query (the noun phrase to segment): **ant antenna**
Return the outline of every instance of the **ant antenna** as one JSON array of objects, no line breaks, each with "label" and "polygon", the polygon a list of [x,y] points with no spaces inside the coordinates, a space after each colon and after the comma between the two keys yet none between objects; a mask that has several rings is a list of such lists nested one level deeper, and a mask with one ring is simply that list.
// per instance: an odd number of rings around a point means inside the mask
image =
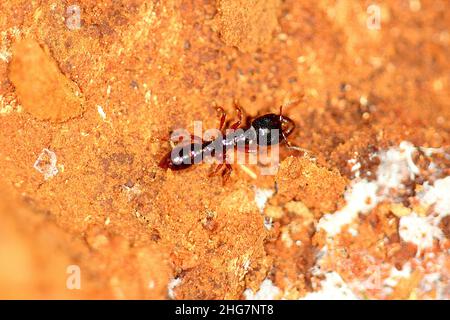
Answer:
[{"label": "ant antenna", "polygon": [[[295,124],[291,119],[283,117],[282,113],[283,111],[283,105],[280,105],[279,112],[279,118],[281,125],[281,131],[283,139],[288,147],[288,148],[292,149],[296,149],[296,146],[294,146],[288,141],[287,136],[289,134],[294,130],[295,126]],[[291,127],[287,129],[287,132],[284,131],[282,127],[282,125],[287,123],[291,125]]]},{"label": "ant antenna", "polygon": [[292,150],[299,151],[303,152],[305,156],[308,156],[309,150],[300,147],[292,144],[287,138],[287,137],[295,128],[295,124],[293,120],[287,117],[283,117],[282,113],[283,109],[283,105],[280,105],[279,117],[281,125],[285,124],[289,124],[290,126],[285,132],[281,127],[281,131],[283,139],[286,143],[287,147]]}]

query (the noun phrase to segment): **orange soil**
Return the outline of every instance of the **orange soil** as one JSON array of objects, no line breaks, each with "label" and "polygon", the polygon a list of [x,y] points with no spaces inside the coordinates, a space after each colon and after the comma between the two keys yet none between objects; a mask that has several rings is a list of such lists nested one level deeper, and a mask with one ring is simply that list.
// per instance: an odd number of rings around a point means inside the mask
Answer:
[{"label": "orange soil", "polygon": [[[421,1],[420,11],[412,10],[407,1],[383,1],[381,31],[368,30],[366,25],[368,1],[250,1],[251,7],[244,0],[170,1],[77,1],[82,10],[81,30],[69,30],[65,24],[67,2],[36,1],[31,3],[17,0],[0,3],[0,51],[6,58],[0,60],[0,164],[2,191],[0,202],[0,261],[0,297],[41,298],[167,298],[167,286],[171,278],[183,278],[175,290],[176,298],[208,299],[241,298],[245,288],[257,289],[266,276],[283,290],[290,283],[289,298],[299,298],[311,289],[310,269],[323,242],[313,226],[323,214],[342,207],[345,188],[352,176],[346,160],[355,158],[362,163],[363,174],[378,164],[368,158],[371,152],[408,140],[416,145],[433,147],[450,146],[450,63],[450,6],[446,0]],[[291,140],[317,157],[317,163],[282,150],[284,160],[277,175],[252,178],[237,167],[224,187],[220,177],[207,177],[211,165],[203,164],[182,172],[165,172],[156,165],[170,147],[166,141],[171,130],[184,127],[192,132],[194,120],[202,120],[204,129],[218,126],[214,106],[222,106],[233,116],[232,99],[238,99],[248,117],[278,110],[278,105],[296,100],[284,112],[298,124]],[[348,248],[351,270],[365,267],[356,257],[363,247],[375,250],[376,239],[389,235],[393,250],[373,253],[398,265],[415,254],[415,249],[401,242],[385,219],[395,219],[381,206],[365,219],[377,216],[377,223],[363,222],[360,241],[342,239],[341,248]],[[279,192],[270,201],[264,214],[275,217],[274,229],[268,230],[254,200],[254,187],[273,188],[276,180]],[[56,152],[59,174],[47,180],[32,166],[44,147]],[[66,290],[66,266],[76,264],[82,269],[82,290]],[[393,297],[408,297],[418,275],[398,288]],[[301,244],[287,247],[283,233]],[[448,175],[449,165],[443,158],[441,166]],[[336,266],[345,275],[349,268]]]}]

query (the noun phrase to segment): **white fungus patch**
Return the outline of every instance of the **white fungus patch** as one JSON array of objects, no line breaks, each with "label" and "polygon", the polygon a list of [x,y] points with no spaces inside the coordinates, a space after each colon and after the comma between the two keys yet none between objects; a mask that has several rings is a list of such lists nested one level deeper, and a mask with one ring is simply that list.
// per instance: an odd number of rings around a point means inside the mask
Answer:
[{"label": "white fungus patch", "polygon": [[176,298],[175,295],[174,290],[177,286],[181,284],[182,281],[181,278],[175,278],[170,281],[169,281],[167,289],[168,289],[168,296],[170,299],[174,299]]},{"label": "white fungus patch", "polygon": [[249,270],[251,263],[250,259],[246,258],[248,259],[245,259],[242,265],[242,267],[245,273],[246,272]]},{"label": "white fungus patch", "polygon": [[358,234],[358,230],[356,228],[352,227],[348,229],[348,232],[354,237],[356,237]]},{"label": "white fungus patch", "polygon": [[306,300],[354,300],[359,299],[353,292],[350,288],[343,280],[339,274],[335,272],[330,272],[325,274],[325,279],[320,282],[321,288],[317,291],[309,293],[301,299]]},{"label": "white fungus patch", "polygon": [[359,162],[355,159],[351,159],[347,161],[349,165],[352,165],[351,169],[350,169],[353,174],[354,172],[355,178],[359,178],[360,176],[361,163]]},{"label": "white fungus patch", "polygon": [[[396,287],[400,280],[409,278],[411,275],[411,271],[412,271],[410,262],[406,262],[403,266],[401,270],[396,269],[398,268],[392,267],[389,274],[389,275],[385,280],[384,278],[383,284],[385,287],[392,288]],[[390,290],[385,293],[388,294],[390,293]]]},{"label": "white fungus patch", "polygon": [[[266,204],[269,198],[271,198],[275,192],[274,190],[270,189],[258,188],[256,187],[254,188],[255,196],[254,200],[261,214],[263,214]],[[271,217],[264,217],[264,226],[267,230],[271,230],[273,226],[273,222]]]},{"label": "white fungus patch", "polygon": [[12,112],[16,112],[18,113],[22,112],[22,107],[20,104],[19,105],[15,99],[8,99],[4,96],[0,94],[0,115],[8,115],[12,113]]},{"label": "white fungus patch", "polygon": [[293,243],[294,243],[291,237],[288,229],[284,229],[281,234],[281,240],[286,247],[288,248],[292,247]]},{"label": "white fungus patch", "polygon": [[326,231],[329,236],[334,236],[340,232],[343,226],[351,223],[357,216],[359,212],[365,213],[372,209],[377,204],[378,200],[376,192],[377,191],[377,187],[376,183],[365,180],[361,180],[361,181],[354,183],[349,190],[345,194],[346,206],[340,210],[332,214],[325,214],[319,221],[318,228]]},{"label": "white fungus patch", "polygon": [[57,162],[57,159],[56,154],[52,151],[48,149],[44,148],[38,157],[33,166],[36,170],[42,174],[43,174],[45,180],[47,180],[58,174],[58,170],[56,166]]},{"label": "white fungus patch", "polygon": [[273,226],[273,221],[272,217],[265,217],[264,220],[264,226],[267,230],[271,230]]},{"label": "white fungus patch", "polygon": [[434,264],[433,268],[433,272],[425,274],[421,281],[419,285],[422,291],[427,292],[434,292],[433,299],[438,300],[450,300],[450,284],[448,280],[448,274],[445,267],[445,262],[449,255],[444,253],[437,256],[437,263]]},{"label": "white fungus patch", "polygon": [[430,186],[428,183],[424,184],[424,191],[418,195],[422,203],[426,205],[434,205],[434,209],[436,213],[438,213],[441,218],[445,216],[450,214],[450,176],[443,179],[436,180],[433,186]]},{"label": "white fungus patch", "polygon": [[255,293],[250,289],[249,288],[244,291],[244,296],[246,300],[273,300],[278,297],[281,293],[281,291],[278,287],[274,285],[270,279],[265,279],[261,284],[259,290]]},{"label": "white fungus patch", "polygon": [[442,276],[440,272],[435,272],[433,273],[425,274],[420,283],[421,290],[425,292],[427,292],[432,291],[435,287],[439,287],[441,280]]},{"label": "white fungus patch", "polygon": [[434,206],[434,213],[427,216],[420,216],[414,212],[407,216],[401,217],[399,224],[399,233],[403,241],[410,242],[418,246],[418,255],[424,249],[432,247],[435,239],[442,240],[444,237],[443,233],[439,226],[442,218],[450,214],[450,176],[443,179],[436,180],[432,187],[428,183],[424,184],[424,189],[418,196],[421,203],[426,206]]},{"label": "white fungus patch", "polygon": [[442,239],[443,235],[441,229],[428,217],[421,217],[414,212],[407,216],[401,217],[399,224],[399,234],[403,241],[409,242],[415,244],[418,248],[417,254],[419,255],[426,248],[431,248],[433,245],[434,239]]},{"label": "white fungus patch", "polygon": [[325,214],[319,221],[318,228],[325,230],[330,237],[337,235],[343,226],[350,224],[355,220],[359,213],[366,213],[373,209],[379,202],[391,198],[391,189],[403,188],[403,181],[414,178],[420,172],[417,166],[414,164],[412,156],[417,149],[410,142],[402,141],[399,146],[391,148],[385,151],[381,151],[378,155],[380,159],[380,164],[377,170],[377,180],[369,182],[368,180],[356,178],[351,184],[349,189],[345,194],[346,206],[340,210],[332,214]]},{"label": "white fungus patch", "polygon": [[256,204],[262,214],[263,213],[264,209],[269,198],[273,196],[274,192],[274,190],[270,189],[259,188],[255,188],[255,200]]},{"label": "white fungus patch", "polygon": [[0,60],[4,62],[8,63],[11,57],[11,53],[9,51],[3,50],[4,51],[0,51]]},{"label": "white fungus patch", "polygon": [[419,148],[426,156],[430,157],[434,154],[440,154],[445,153],[445,149],[441,147],[442,148],[435,148],[419,147]]},{"label": "white fungus patch", "polygon": [[309,293],[301,299],[306,300],[354,300],[358,298],[349,285],[345,283],[341,276],[336,271],[326,272],[325,273],[322,267],[325,258],[328,254],[328,247],[326,244],[316,255],[316,263],[310,270],[312,275],[316,278],[322,279],[318,288],[313,283],[314,291]]},{"label": "white fungus patch", "polygon": [[[376,174],[376,181],[370,181],[359,178],[359,168],[357,160],[352,159],[348,161],[356,177],[345,194],[346,206],[333,214],[326,214],[320,219],[317,227],[326,231],[329,237],[328,244],[332,246],[332,238],[339,233],[344,225],[349,225],[349,232],[353,235],[357,234],[355,221],[359,213],[366,213],[373,209],[377,204],[383,201],[394,203],[398,202],[395,191],[405,189],[404,182],[414,179],[420,174],[420,170],[413,160],[414,153],[419,149],[423,151],[429,156],[435,153],[445,152],[441,149],[431,149],[417,148],[409,142],[403,142],[398,146],[370,155],[372,157],[379,156],[380,162]],[[427,216],[421,215],[414,211],[400,218],[399,223],[399,233],[402,241],[413,243],[418,247],[417,260],[424,249],[432,247],[436,239],[442,240],[444,236],[439,226],[442,218],[450,214],[450,176],[436,181],[431,186],[429,182],[424,183],[422,191],[417,194],[416,198],[424,208],[430,208],[433,212]],[[333,272],[325,275],[321,269],[321,260],[328,255],[326,245],[317,257],[316,265],[311,269],[313,276],[326,276],[322,283],[322,289],[307,295],[304,299],[340,299],[355,298],[352,288],[358,292],[363,292],[368,289],[380,289],[385,297],[390,295],[401,279],[411,278],[412,269],[411,262],[407,262],[400,271],[393,266],[389,275],[385,280],[381,276],[382,266],[376,266],[375,270],[369,278],[365,280],[356,279],[347,285],[340,283],[340,276]],[[442,273],[439,269],[435,269],[425,276],[420,285],[424,291],[430,291],[434,289],[438,297],[448,297],[448,285],[443,285]],[[444,265],[443,261],[437,264]],[[435,165],[431,161],[430,166]]]},{"label": "white fungus patch", "polygon": [[0,32],[0,62],[7,63],[9,62],[12,56],[11,47],[12,41],[13,43],[13,39],[17,39],[21,33],[20,29],[15,26]]},{"label": "white fungus patch", "polygon": [[377,172],[377,183],[384,196],[388,195],[390,189],[395,189],[403,187],[403,181],[409,178],[413,179],[420,173],[419,168],[415,165],[412,156],[417,149],[410,142],[402,141],[398,148],[394,147],[379,153],[380,163]]}]

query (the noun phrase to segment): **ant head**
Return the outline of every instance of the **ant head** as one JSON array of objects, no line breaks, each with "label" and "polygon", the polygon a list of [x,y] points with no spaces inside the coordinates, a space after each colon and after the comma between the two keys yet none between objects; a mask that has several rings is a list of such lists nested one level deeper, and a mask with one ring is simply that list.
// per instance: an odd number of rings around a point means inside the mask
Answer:
[{"label": "ant head", "polygon": [[[255,129],[257,137],[256,137],[258,145],[265,143],[268,145],[272,145],[277,144],[282,140],[286,140],[286,137],[292,132],[295,127],[294,121],[289,118],[282,115],[282,107],[280,107],[280,114],[269,113],[256,118],[252,121],[251,126]],[[273,133],[277,132],[277,134]]]},{"label": "ant head", "polygon": [[285,116],[282,115],[283,107],[283,105],[280,106],[279,119],[281,123],[281,130],[283,137],[284,141],[290,135],[295,128],[295,122],[291,119],[289,117]]},{"label": "ant head", "polygon": [[254,134],[256,134],[256,141],[259,146],[264,144],[271,145],[278,144],[280,140],[281,134],[281,127],[282,123],[278,114],[269,113],[256,118],[252,121],[251,126],[255,131]]}]

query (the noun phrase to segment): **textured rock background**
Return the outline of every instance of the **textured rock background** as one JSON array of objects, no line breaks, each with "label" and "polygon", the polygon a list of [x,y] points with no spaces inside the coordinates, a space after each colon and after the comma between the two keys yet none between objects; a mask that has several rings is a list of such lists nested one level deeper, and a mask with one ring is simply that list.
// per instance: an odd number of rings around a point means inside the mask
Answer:
[{"label": "textured rock background", "polygon": [[[369,30],[366,25],[368,1],[325,0],[300,2],[296,0],[276,1],[208,0],[204,1],[80,0],[81,28],[73,31],[66,26],[68,2],[14,0],[0,3],[0,127],[1,217],[0,260],[9,262],[0,268],[0,297],[167,298],[170,279],[182,279],[172,294],[177,298],[241,298],[246,287],[256,290],[266,277],[283,289],[289,289],[291,298],[301,297],[311,290],[310,271],[320,240],[313,240],[317,218],[341,205],[345,183],[354,176],[347,161],[356,158],[366,170],[374,166],[369,153],[407,139],[417,145],[433,147],[449,146],[450,130],[450,69],[449,1],[405,1],[383,1],[381,30]],[[278,176],[251,178],[237,167],[225,187],[219,177],[208,178],[209,164],[181,172],[165,172],[156,165],[170,147],[166,140],[171,130],[183,128],[193,131],[193,121],[201,120],[205,129],[217,126],[215,106],[222,106],[233,116],[232,101],[237,98],[248,116],[277,111],[280,104],[297,101],[284,110],[298,124],[291,141],[310,150],[318,159],[315,165],[302,160],[286,160]],[[294,180],[291,194],[276,196],[269,205],[276,222],[269,232],[254,199],[254,188],[274,188],[275,178],[284,181]],[[44,147],[56,153],[58,174],[47,180],[32,167]],[[66,265],[78,264],[82,271],[82,291],[65,290]],[[20,63],[31,54],[13,47],[22,41],[47,49],[32,54],[42,63]],[[75,86],[80,90],[82,99],[73,94]],[[300,245],[285,245],[290,239]],[[282,150],[283,157],[289,156],[288,150]]]}]

